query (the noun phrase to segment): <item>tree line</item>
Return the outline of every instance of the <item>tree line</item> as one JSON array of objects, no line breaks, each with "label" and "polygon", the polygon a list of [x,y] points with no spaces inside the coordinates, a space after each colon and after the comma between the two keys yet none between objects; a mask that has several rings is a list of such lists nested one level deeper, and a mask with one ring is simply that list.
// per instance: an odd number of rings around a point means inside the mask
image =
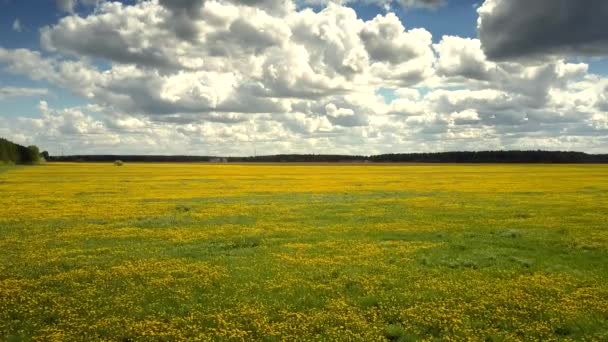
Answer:
[{"label": "tree line", "polygon": [[544,151],[540,150],[532,151],[516,151],[490,151],[466,152],[416,153],[372,155],[369,159],[375,162],[413,162],[436,163],[608,163],[608,154],[589,154],[581,152],[563,151]]},{"label": "tree line", "polygon": [[242,157],[234,157],[220,158],[216,156],[198,156],[134,155],[87,155],[53,156],[48,161],[77,162],[111,162],[118,160],[126,162],[230,162],[247,163],[251,162],[266,163],[407,163],[608,163],[608,154],[589,154],[581,152],[561,151],[537,151],[486,151],[472,152],[468,151],[456,152],[416,153],[407,153],[385,154],[367,156],[359,155],[292,154],[288,154]]},{"label": "tree line", "polygon": [[0,163],[5,164],[32,164],[39,163],[45,156],[48,157],[48,152],[41,153],[36,145],[27,146],[23,146],[12,142],[3,138],[0,138]]}]

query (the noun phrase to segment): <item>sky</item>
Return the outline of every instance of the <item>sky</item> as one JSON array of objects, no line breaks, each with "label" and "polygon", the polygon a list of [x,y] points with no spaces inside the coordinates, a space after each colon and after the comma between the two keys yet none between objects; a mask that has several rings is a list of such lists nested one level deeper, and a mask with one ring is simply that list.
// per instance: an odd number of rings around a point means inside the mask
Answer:
[{"label": "sky", "polygon": [[608,154],[608,20],[608,0],[297,0],[144,0],[116,1],[94,0],[0,0],[0,136],[25,145],[35,144],[53,154],[177,154],[239,156],[282,153],[361,154],[471,150],[570,150]]}]

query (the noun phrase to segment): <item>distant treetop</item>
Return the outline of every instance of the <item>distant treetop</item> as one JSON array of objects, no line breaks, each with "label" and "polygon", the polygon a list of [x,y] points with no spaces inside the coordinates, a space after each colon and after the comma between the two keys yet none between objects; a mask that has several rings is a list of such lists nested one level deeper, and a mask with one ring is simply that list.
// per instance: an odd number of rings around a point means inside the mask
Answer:
[{"label": "distant treetop", "polygon": [[51,157],[49,161],[84,162],[112,162],[119,160],[126,162],[230,162],[246,163],[251,162],[274,163],[396,163],[608,163],[608,154],[589,154],[581,152],[559,151],[471,151],[427,153],[400,153],[365,156],[358,155],[286,154],[249,157],[221,157],[176,155],[172,156],[158,155],[81,155]]}]

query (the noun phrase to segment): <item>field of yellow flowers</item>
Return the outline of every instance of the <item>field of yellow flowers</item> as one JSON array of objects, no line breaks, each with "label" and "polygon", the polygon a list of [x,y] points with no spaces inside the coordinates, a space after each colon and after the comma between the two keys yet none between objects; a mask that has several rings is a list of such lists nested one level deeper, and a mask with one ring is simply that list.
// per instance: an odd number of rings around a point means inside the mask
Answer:
[{"label": "field of yellow flowers", "polygon": [[324,340],[367,341],[454,340],[493,341],[608,340],[608,166],[590,165],[280,165],[140,164],[54,164],[0,170],[0,340]]}]

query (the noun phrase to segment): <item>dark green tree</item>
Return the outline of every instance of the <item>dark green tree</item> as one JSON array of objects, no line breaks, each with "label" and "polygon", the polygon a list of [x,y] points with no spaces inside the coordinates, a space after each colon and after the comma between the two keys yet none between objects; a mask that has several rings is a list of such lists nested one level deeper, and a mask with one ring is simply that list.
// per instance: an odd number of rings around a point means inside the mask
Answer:
[{"label": "dark green tree", "polygon": [[28,160],[29,158],[28,162],[32,163],[36,163],[40,162],[40,151],[38,147],[34,145],[31,145],[27,147],[29,153]]}]

